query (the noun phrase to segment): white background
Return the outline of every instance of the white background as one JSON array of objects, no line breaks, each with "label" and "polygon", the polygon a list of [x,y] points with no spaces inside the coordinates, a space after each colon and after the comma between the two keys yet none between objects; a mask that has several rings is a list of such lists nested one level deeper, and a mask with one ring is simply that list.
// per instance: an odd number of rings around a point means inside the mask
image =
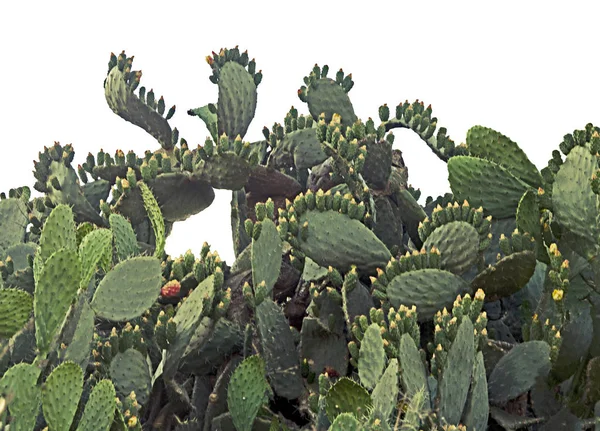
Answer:
[{"label": "white background", "polygon": [[[35,183],[31,171],[39,150],[55,141],[75,146],[75,167],[90,152],[134,149],[139,156],[147,149],[159,149],[158,143],[147,133],[113,114],[104,100],[103,87],[110,51],[135,55],[134,70],[143,70],[142,85],[165,97],[167,108],[176,103],[178,111],[170,122],[193,148],[209,134],[200,119],[186,115],[186,110],[217,101],[217,87],[209,82],[210,69],[204,59],[212,50],[238,45],[255,59],[264,76],[258,91],[258,108],[245,140],[262,140],[262,128],[281,121],[292,104],[305,114],[308,108],[297,98],[297,90],[315,62],[330,65],[330,76],[341,67],[353,76],[355,85],[350,94],[357,115],[364,120],[377,116],[377,107],[385,102],[393,109],[400,101],[420,99],[433,106],[433,114],[457,144],[464,142],[468,128],[479,124],[498,130],[520,144],[539,169],[543,168],[564,135],[591,122],[600,126],[600,31],[598,2],[507,2],[386,2],[270,2],[253,1],[231,2],[214,0],[210,2],[116,2],[29,2],[5,1],[0,8],[0,133],[0,190]],[[206,239],[230,265],[233,261],[229,215],[230,191],[220,191],[211,207],[188,221],[176,224],[166,250],[175,257],[189,248],[197,254]],[[446,167],[415,134],[405,130],[396,131],[395,148],[402,149],[409,172],[409,182],[423,191],[421,199],[449,192]]]}]

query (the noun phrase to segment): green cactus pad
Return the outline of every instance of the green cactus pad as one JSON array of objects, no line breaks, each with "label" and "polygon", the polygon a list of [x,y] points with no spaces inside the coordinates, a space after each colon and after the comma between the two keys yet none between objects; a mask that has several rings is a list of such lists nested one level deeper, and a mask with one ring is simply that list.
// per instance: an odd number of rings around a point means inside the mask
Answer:
[{"label": "green cactus pad", "polygon": [[[215,197],[213,188],[205,182],[196,178],[188,172],[173,172],[160,174],[155,178],[148,181],[148,185],[155,196],[165,220],[173,222],[185,220],[191,216],[204,210],[212,203]],[[139,187],[142,182],[138,182],[138,187],[134,188],[126,195],[122,195],[116,205],[115,210],[130,220],[133,225],[139,224],[147,217],[143,208],[143,202]]]},{"label": "green cactus pad", "polygon": [[441,310],[445,307],[450,309],[457,295],[468,292],[471,288],[463,279],[450,272],[437,269],[425,268],[427,269],[414,270],[403,273],[393,278],[387,286],[387,296],[391,305],[397,309],[402,305],[410,307],[414,304],[418,311],[419,322],[427,321],[431,319],[437,311]]},{"label": "green cactus pad", "polygon": [[500,359],[492,371],[488,379],[488,391],[490,403],[503,403],[512,399],[528,391],[535,383],[538,377],[545,378],[550,370],[550,347],[546,342],[537,340],[519,344],[514,347],[504,356]]},{"label": "green cactus pad", "polygon": [[103,225],[104,222],[102,218],[86,198],[79,184],[79,180],[76,172],[67,161],[63,159],[59,162],[55,161],[51,161],[48,167],[49,175],[58,180],[59,188],[52,185],[52,181],[48,181],[46,186],[48,190],[46,193],[47,197],[51,200],[54,205],[65,204],[71,206],[78,222],[89,221],[98,225]]},{"label": "green cactus pad", "polygon": [[427,238],[423,244],[423,247],[428,250],[435,246],[440,252],[441,268],[457,275],[461,275],[465,272],[476,262],[479,255],[480,241],[480,236],[476,229],[469,223],[464,221],[455,221],[443,225],[435,229]]},{"label": "green cactus pad", "polygon": [[0,338],[10,338],[25,325],[33,310],[33,298],[30,294],[19,289],[8,289],[0,288]]},{"label": "green cactus pad", "polygon": [[375,416],[383,422],[387,422],[397,404],[397,400],[399,392],[398,379],[399,366],[397,358],[391,358],[385,371],[377,383],[371,394]]},{"label": "green cactus pad", "polygon": [[301,330],[301,339],[299,348],[300,352],[300,357],[302,360],[306,358],[316,372],[321,372],[327,367],[333,368],[341,375],[347,375],[349,355],[345,335],[333,333],[327,330],[320,324],[318,319],[311,317],[304,317]]},{"label": "green cactus pad", "polygon": [[85,184],[81,186],[84,196],[97,213],[101,212],[100,211],[100,201],[102,200],[107,201],[110,193],[111,188],[111,184],[109,181],[102,179],[96,179],[95,181]]},{"label": "green cactus pad", "polygon": [[420,244],[421,241],[418,235],[418,224],[427,217],[427,214],[408,189],[404,189],[395,193],[394,196],[396,199],[398,207],[402,216],[402,220],[411,239],[416,244]]},{"label": "green cactus pad", "polygon": [[474,328],[472,321],[465,317],[458,328],[457,334],[448,352],[446,363],[443,369],[441,382],[439,383],[438,390],[440,397],[440,418],[447,421],[450,424],[458,425],[460,421],[468,396],[473,370],[475,355]]},{"label": "green cactus pad", "polygon": [[72,250],[76,250],[76,227],[73,217],[73,213],[70,207],[66,205],[57,205],[52,211],[45,222],[42,231],[40,239],[40,250],[39,254],[42,264],[55,252],[63,248],[67,248]]},{"label": "green cactus pad", "polygon": [[[293,157],[294,166],[298,169],[309,169],[325,161],[329,157],[323,152],[321,144],[317,137],[315,128],[297,130],[286,134],[281,142],[277,146],[270,157],[274,162],[274,166],[284,165],[286,155]],[[278,162],[278,158],[284,159]]]},{"label": "green cactus pad", "polygon": [[564,381],[573,375],[578,366],[587,357],[590,346],[592,342],[594,329],[589,305],[585,302],[582,304],[578,302],[577,306],[580,310],[571,313],[570,320],[563,325],[560,331],[561,339],[562,339],[558,355],[554,361],[551,374],[558,381]]},{"label": "green cactus pad", "polygon": [[232,152],[225,152],[225,153],[212,156],[207,160],[201,160],[194,168],[194,177],[201,181],[206,183],[217,189],[237,190],[243,188],[249,177],[251,170],[251,166],[248,161]]},{"label": "green cactus pad", "polygon": [[12,400],[8,404],[8,410],[13,418],[10,426],[10,430],[27,431],[34,429],[38,413],[41,396],[41,392],[37,382],[41,370],[36,365],[25,363],[20,363],[8,369],[0,381],[0,393],[5,394],[7,398]]},{"label": "green cactus pad", "polygon": [[380,326],[376,323],[372,323],[367,329],[361,342],[358,361],[358,373],[361,383],[366,389],[371,390],[376,386],[384,370],[385,366],[386,357],[384,349],[384,345],[380,330]]},{"label": "green cactus pad", "polygon": [[219,136],[224,133],[233,138],[239,135],[243,138],[246,133],[255,113],[257,98],[257,88],[253,77],[243,66],[236,62],[232,61],[228,61],[220,68],[220,75],[218,83],[219,93],[217,106],[218,126],[218,132]]},{"label": "green cactus pad", "polygon": [[218,138],[218,127],[217,129],[218,118],[217,114],[213,113],[207,105],[201,107],[193,109],[188,110],[188,115],[194,116],[198,116],[205,124],[211,135],[212,139],[216,141]]},{"label": "green cactus pad", "polygon": [[37,251],[38,245],[32,242],[22,243],[14,244],[6,249],[3,257],[0,252],[0,259],[4,259],[9,255],[13,261],[14,271],[18,271],[25,270],[29,268],[28,255],[34,256]]},{"label": "green cactus pad", "polygon": [[343,298],[340,302],[339,293],[334,288],[335,292],[330,293],[325,290],[320,292],[318,297],[313,297],[307,311],[310,316],[316,317],[319,324],[326,330],[333,333],[341,335],[344,331],[345,314],[343,308]]},{"label": "green cactus pad", "polygon": [[77,254],[74,250],[63,248],[50,256],[42,269],[35,286],[34,309],[37,347],[42,352],[48,352],[52,340],[59,330],[80,285],[81,269],[81,264]]},{"label": "green cactus pad", "polygon": [[468,130],[466,138],[466,142],[470,155],[476,157],[493,161],[506,169],[516,177],[535,188],[542,186],[543,182],[540,172],[518,145],[507,137],[500,133],[489,128],[481,126],[475,126]]},{"label": "green cactus pad", "polygon": [[366,416],[372,407],[372,401],[370,396],[366,389],[354,381],[346,377],[342,377],[332,385],[325,398],[325,408],[328,419],[333,422],[340,413],[351,413],[359,420]]},{"label": "green cactus pad", "polygon": [[413,338],[408,333],[404,333],[400,339],[399,354],[399,359],[401,370],[401,379],[404,390],[408,397],[411,398],[420,391],[424,391],[425,395],[424,399],[426,407],[430,408],[430,402],[429,389],[425,367],[418,349]]},{"label": "green cactus pad", "polygon": [[469,430],[482,431],[486,430],[488,422],[489,411],[488,396],[488,391],[486,371],[482,352],[478,352],[476,356],[473,372],[471,388],[462,421],[461,421]]},{"label": "green cactus pad", "polygon": [[178,365],[187,348],[199,327],[205,316],[211,312],[211,305],[214,298],[215,291],[213,274],[202,281],[185,300],[178,309],[174,317],[176,325],[176,336],[174,344],[169,347],[165,361],[163,372],[168,376],[174,375],[178,368]]},{"label": "green cactus pad", "polygon": [[115,400],[116,395],[114,386],[110,380],[102,380],[95,385],[86,404],[83,414],[77,428],[77,431],[108,431],[112,425],[116,405]]},{"label": "green cactus pad", "polygon": [[390,249],[394,246],[403,247],[402,241],[403,239],[403,214],[400,209],[389,196],[379,196],[375,198],[375,205],[377,217],[377,221],[373,227],[373,231],[378,238]]},{"label": "green cactus pad", "polygon": [[68,343],[64,356],[65,360],[70,360],[80,365],[82,369],[85,369],[90,356],[90,346],[93,338],[94,330],[94,313],[90,307],[87,299],[82,298],[82,305],[77,317],[74,333]]},{"label": "green cactus pad", "polygon": [[110,374],[111,380],[114,384],[117,394],[124,398],[128,396],[132,391],[135,392],[136,398],[141,405],[145,404],[149,397],[151,388],[151,377],[149,366],[145,356],[136,349],[131,348],[122,352],[118,352],[112,360],[110,366]]},{"label": "green cactus pad", "polygon": [[159,206],[154,194],[144,182],[139,183],[139,187],[145,210],[152,225],[155,237],[155,250],[154,257],[162,258],[164,250],[166,238],[165,221],[163,218],[164,215]]},{"label": "green cactus pad", "polygon": [[330,123],[335,113],[341,115],[341,122],[344,127],[351,126],[357,119],[351,102],[346,91],[335,81],[329,78],[321,78],[312,82],[307,90],[306,101],[308,105],[309,111],[315,121],[317,121],[321,113],[325,113],[325,123]]},{"label": "green cactus pad", "polygon": [[331,425],[328,431],[360,431],[364,429],[364,428],[352,413],[340,413],[336,418]]},{"label": "green cactus pad", "polygon": [[257,306],[255,313],[262,351],[266,367],[266,374],[275,393],[280,396],[291,400],[300,397],[305,390],[300,372],[300,367],[290,327],[279,305],[267,298]]},{"label": "green cactus pad", "polygon": [[537,256],[539,260],[547,260],[547,254],[542,245],[543,244],[542,235],[542,228],[540,222],[540,208],[534,191],[528,190],[522,196],[517,209],[516,218],[516,225],[520,232],[528,233],[535,239],[538,250]]},{"label": "green cactus pad", "polygon": [[141,101],[134,93],[126,81],[126,77],[124,71],[119,70],[119,66],[114,66],[108,74],[104,87],[106,100],[111,110],[116,114],[125,120],[143,129],[155,138],[165,150],[173,148],[172,137],[172,131],[166,119],[151,107]]},{"label": "green cactus pad", "polygon": [[376,141],[374,136],[370,136],[358,143],[359,147],[366,144],[367,152],[364,165],[361,173],[369,187],[380,190],[385,189],[392,171],[392,144],[385,140]]},{"label": "green cactus pad", "polygon": [[80,284],[80,288],[86,289],[101,262],[112,262],[112,232],[108,229],[96,229],[85,236],[80,245],[79,250],[79,254],[82,270]]},{"label": "green cactus pad", "polygon": [[298,222],[300,226],[308,221],[308,234],[306,240],[300,240],[300,250],[320,265],[325,267],[332,266],[342,272],[350,271],[352,265],[356,265],[359,271],[367,273],[374,273],[376,268],[385,266],[391,257],[389,250],[375,235],[372,231],[359,221],[338,212],[330,211],[308,211],[299,217]]},{"label": "green cactus pad", "polygon": [[135,233],[130,223],[122,216],[118,214],[111,214],[109,217],[109,221],[113,236],[116,255],[118,262],[139,254],[139,247]]},{"label": "green cactus pad", "polygon": [[91,302],[91,306],[98,316],[115,321],[125,321],[139,316],[152,305],[159,295],[162,281],[160,261],[153,257],[135,257],[118,264],[108,272],[98,286]]},{"label": "green cactus pad", "polygon": [[256,286],[264,280],[266,284],[267,293],[270,294],[279,276],[281,265],[282,244],[279,233],[275,225],[271,220],[266,219],[261,222],[262,227],[258,240],[252,240],[252,252],[251,256],[253,285]]},{"label": "green cactus pad", "polygon": [[343,309],[348,327],[350,327],[356,316],[364,315],[368,315],[370,309],[374,306],[373,299],[367,287],[363,283],[359,281],[355,287],[349,291],[344,285],[342,289]]},{"label": "green cactus pad", "polygon": [[308,257],[305,258],[305,262],[301,278],[305,281],[316,281],[320,280],[324,278],[328,275],[328,269],[317,264],[311,259]]},{"label": "green cactus pad", "polygon": [[598,168],[596,159],[587,148],[577,146],[572,149],[555,177],[552,193],[553,208],[560,225],[567,229],[573,234],[577,236],[578,249],[588,259],[598,254],[597,242],[600,235],[600,226],[597,221],[599,209],[598,196],[594,194],[589,184],[591,177]]},{"label": "green cactus pad", "polygon": [[[251,242],[251,239],[246,232],[243,224],[248,217],[249,212],[246,198],[246,194],[244,190],[238,190],[236,191],[232,191],[231,208],[231,221],[232,237],[234,250],[234,254],[236,258],[236,262],[240,255],[247,249]],[[238,268],[242,268],[239,264],[245,260],[241,259],[238,265],[234,264]],[[249,248],[247,253],[251,253]],[[232,268],[232,272],[235,272]]]},{"label": "green cactus pad", "polygon": [[79,365],[72,362],[64,362],[52,371],[42,387],[42,407],[45,419],[50,429],[61,430],[68,430],[70,427],[76,412],[83,389],[83,372]]},{"label": "green cactus pad", "polygon": [[27,215],[28,212],[25,204],[21,199],[15,198],[10,198],[6,199],[0,200],[0,250],[5,249],[14,244],[23,242],[25,238],[26,228],[29,222]]},{"label": "green cactus pad", "polygon": [[179,372],[188,373],[199,375],[209,373],[216,369],[232,354],[238,351],[243,347],[244,335],[243,330],[236,324],[224,318],[220,318],[213,326],[211,319],[205,317],[198,326],[185,351],[179,365]]},{"label": "green cactus pad", "polygon": [[478,274],[471,283],[473,293],[481,288],[485,294],[485,302],[491,302],[511,295],[522,289],[528,282],[534,273],[536,266],[536,260],[535,253],[531,251],[523,251],[510,254]]},{"label": "green cactus pad", "polygon": [[495,218],[513,217],[521,197],[529,186],[514,176],[506,169],[492,161],[466,156],[456,156],[448,159],[448,177],[453,194],[458,201],[467,200],[473,208],[481,206]]},{"label": "green cactus pad", "polygon": [[247,358],[235,369],[229,383],[227,395],[227,403],[235,428],[239,431],[250,431],[260,408],[268,400],[267,393],[270,389],[265,377],[265,365],[263,359],[256,355]]}]

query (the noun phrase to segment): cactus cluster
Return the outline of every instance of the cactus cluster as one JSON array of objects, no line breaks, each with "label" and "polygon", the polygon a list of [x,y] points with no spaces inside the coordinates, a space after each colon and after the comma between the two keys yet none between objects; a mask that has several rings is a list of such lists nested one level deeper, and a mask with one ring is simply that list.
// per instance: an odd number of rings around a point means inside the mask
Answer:
[{"label": "cactus cluster", "polygon": [[[187,111],[203,121],[210,135],[194,148],[168,123],[176,111],[140,84],[142,72],[133,70],[133,57],[111,54],[104,86],[107,105],[119,116],[145,130],[159,142],[156,150],[88,154],[75,168],[74,146],[56,143],[40,152],[33,171],[38,198],[25,186],[0,195],[0,429],[21,430],[335,430],[435,430],[538,429],[600,429],[600,128],[590,125],[565,136],[541,173],[513,140],[491,129],[477,125],[468,131],[465,144],[456,145],[422,101],[379,106],[377,119],[358,119],[349,96],[355,81],[341,69],[330,78],[328,65],[313,67],[297,93],[308,112],[293,107],[257,141],[244,140],[257,106],[257,88],[264,78],[255,61],[237,47],[206,56],[219,100]],[[176,258],[165,253],[165,242],[174,224],[206,209],[214,201],[215,189],[232,190],[231,223],[235,261],[228,265],[206,242]],[[421,193],[408,184],[408,172],[392,133],[393,128],[412,129],[448,167],[451,193],[417,203]]]}]

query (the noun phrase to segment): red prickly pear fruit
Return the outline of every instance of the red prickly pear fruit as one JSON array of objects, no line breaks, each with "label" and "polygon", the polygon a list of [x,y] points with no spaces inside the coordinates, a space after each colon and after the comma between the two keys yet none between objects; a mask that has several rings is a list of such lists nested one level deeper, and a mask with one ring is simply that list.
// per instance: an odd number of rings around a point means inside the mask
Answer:
[{"label": "red prickly pear fruit", "polygon": [[168,282],[161,288],[161,296],[163,297],[170,298],[178,296],[181,288],[180,282],[176,280],[172,280]]}]

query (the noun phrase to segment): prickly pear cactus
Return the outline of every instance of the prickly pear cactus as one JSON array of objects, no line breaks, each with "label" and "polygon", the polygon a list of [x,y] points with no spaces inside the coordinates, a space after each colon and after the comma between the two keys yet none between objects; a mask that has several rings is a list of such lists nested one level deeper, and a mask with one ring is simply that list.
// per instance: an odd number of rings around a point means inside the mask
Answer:
[{"label": "prickly pear cactus", "polygon": [[[378,118],[359,119],[351,102],[352,74],[315,64],[298,90],[299,103],[253,141],[246,137],[256,110],[262,73],[246,51],[224,48],[206,57],[219,96],[186,112],[203,120],[210,135],[191,144],[169,123],[177,110],[141,84],[141,71],[133,70],[133,56],[111,54],[104,87],[107,106],[121,118],[145,130],[157,140],[157,147],[141,153],[97,150],[78,160],[73,145],[44,146],[33,166],[34,188],[43,197],[33,197],[27,186],[0,193],[0,429],[23,430],[320,430],[487,430],[489,424],[509,429],[542,424],[544,429],[600,427],[600,231],[600,128],[590,125],[566,135],[540,172],[512,139],[482,125],[469,129],[464,144],[456,144],[422,101],[378,106]],[[215,189],[230,189],[234,262],[224,262],[207,243],[180,256],[168,256],[164,246],[174,224],[208,208],[215,198]],[[408,169],[392,132],[397,128],[410,129],[447,165],[451,192],[419,203],[420,191],[409,185]]]}]

